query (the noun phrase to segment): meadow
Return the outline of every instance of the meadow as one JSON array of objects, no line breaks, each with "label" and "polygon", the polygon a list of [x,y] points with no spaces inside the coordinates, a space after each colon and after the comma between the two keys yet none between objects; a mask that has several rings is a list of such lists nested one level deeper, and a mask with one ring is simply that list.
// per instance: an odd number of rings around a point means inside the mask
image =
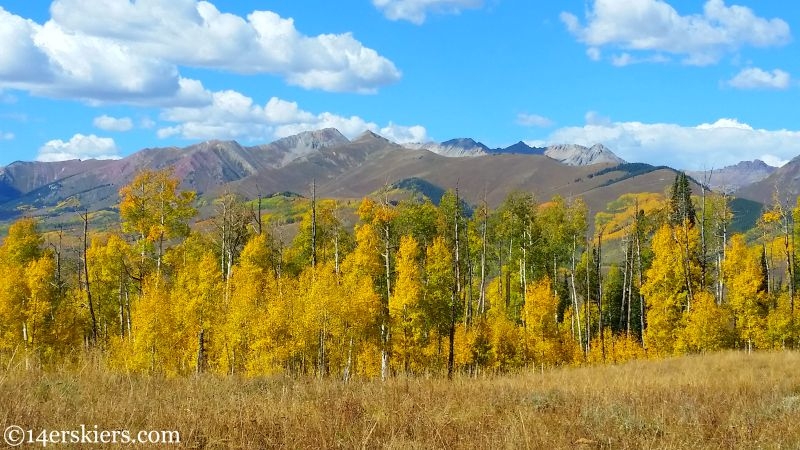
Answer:
[{"label": "meadow", "polygon": [[51,370],[26,370],[21,362],[13,362],[0,371],[0,426],[13,424],[32,429],[71,429],[83,424],[101,429],[179,430],[182,443],[161,448],[426,448],[540,448],[689,449],[798,448],[800,444],[800,354],[788,351],[748,353],[728,351],[658,360],[640,360],[618,365],[570,367],[475,377],[457,376],[451,382],[443,378],[392,378],[387,381],[354,379],[347,383],[333,379],[274,377],[243,378],[208,375],[170,378],[119,373],[106,369],[100,358]]}]

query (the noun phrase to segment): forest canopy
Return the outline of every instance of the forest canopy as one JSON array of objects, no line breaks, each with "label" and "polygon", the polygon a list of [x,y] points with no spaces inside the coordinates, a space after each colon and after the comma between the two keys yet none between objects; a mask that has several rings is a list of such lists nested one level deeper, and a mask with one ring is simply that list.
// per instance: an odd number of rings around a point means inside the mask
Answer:
[{"label": "forest canopy", "polygon": [[482,203],[470,210],[456,190],[444,192],[438,205],[421,196],[396,201],[381,193],[360,201],[355,227],[347,226],[345,207],[338,200],[312,198],[292,242],[283,242],[265,214],[231,192],[214,201],[214,215],[201,226],[190,226],[196,213],[194,192],[181,191],[171,171],[144,171],[120,191],[120,224],[115,229],[89,232],[90,214],[84,213],[82,234],[68,237],[64,231],[43,235],[35,218],[24,218],[11,225],[0,249],[0,360],[24,357],[27,365],[51,365],[96,350],[118,371],[176,375],[204,372],[253,376],[278,373],[340,378],[499,372],[520,368],[621,361],[732,348],[751,350],[797,347],[799,330],[795,320],[797,205],[776,200],[747,234],[731,233],[731,197],[706,191],[694,196],[685,175],[679,173],[668,194],[626,194],[597,215],[591,228],[588,209],[580,198],[538,199],[528,192],[512,192],[495,210]]}]

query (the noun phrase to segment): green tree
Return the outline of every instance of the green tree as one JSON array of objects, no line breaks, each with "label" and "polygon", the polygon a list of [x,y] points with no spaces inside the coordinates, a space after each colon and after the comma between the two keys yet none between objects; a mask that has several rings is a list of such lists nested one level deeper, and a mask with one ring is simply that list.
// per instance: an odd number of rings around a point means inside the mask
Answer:
[{"label": "green tree", "polygon": [[671,188],[670,193],[670,200],[669,204],[670,216],[670,222],[674,227],[683,224],[685,220],[690,226],[694,226],[696,222],[696,212],[691,197],[691,186],[688,178],[684,172],[678,172]]}]

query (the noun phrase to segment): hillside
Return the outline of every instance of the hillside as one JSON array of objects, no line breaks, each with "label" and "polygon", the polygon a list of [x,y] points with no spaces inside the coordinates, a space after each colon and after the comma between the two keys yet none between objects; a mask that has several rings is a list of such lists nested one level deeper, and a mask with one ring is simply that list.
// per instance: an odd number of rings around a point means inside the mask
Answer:
[{"label": "hillside", "polygon": [[782,202],[788,202],[792,205],[795,204],[797,196],[800,195],[800,157],[796,157],[783,166],[773,171],[770,175],[763,179],[743,187],[735,192],[737,196],[762,203],[769,204],[774,201],[774,197],[777,193]]},{"label": "hillside", "polygon": [[463,198],[471,204],[478,204],[485,197],[490,206],[496,206],[513,190],[531,191],[539,199],[548,199],[555,195],[567,197],[582,196],[592,210],[600,210],[610,201],[627,192],[652,192],[663,193],[674,179],[675,170],[642,165],[633,173],[629,167],[608,164],[588,166],[570,166],[541,155],[505,154],[485,155],[462,158],[445,157],[426,150],[405,149],[376,135],[368,133],[346,145],[324,150],[312,156],[298,160],[279,170],[268,170],[232,183],[233,188],[250,196],[282,189],[308,193],[312,178],[317,180],[318,195],[340,198],[362,197],[378,190],[385,185],[416,177],[443,189],[458,187]]},{"label": "hillside", "polygon": [[752,161],[742,161],[734,165],[724,167],[720,169],[707,171],[686,171],[687,175],[701,182],[706,182],[710,188],[720,191],[733,192],[749,185],[763,180],[779,169],[768,165],[760,160],[754,160]]}]

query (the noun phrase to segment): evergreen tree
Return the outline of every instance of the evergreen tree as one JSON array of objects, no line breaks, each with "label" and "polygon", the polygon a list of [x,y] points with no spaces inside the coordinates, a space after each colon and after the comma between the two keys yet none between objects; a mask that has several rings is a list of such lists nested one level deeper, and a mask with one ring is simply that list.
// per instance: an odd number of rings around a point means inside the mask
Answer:
[{"label": "evergreen tree", "polygon": [[694,226],[696,222],[696,214],[694,206],[691,199],[691,187],[688,178],[684,172],[678,172],[670,191],[670,223],[674,226],[682,225],[685,221],[689,226]]}]

